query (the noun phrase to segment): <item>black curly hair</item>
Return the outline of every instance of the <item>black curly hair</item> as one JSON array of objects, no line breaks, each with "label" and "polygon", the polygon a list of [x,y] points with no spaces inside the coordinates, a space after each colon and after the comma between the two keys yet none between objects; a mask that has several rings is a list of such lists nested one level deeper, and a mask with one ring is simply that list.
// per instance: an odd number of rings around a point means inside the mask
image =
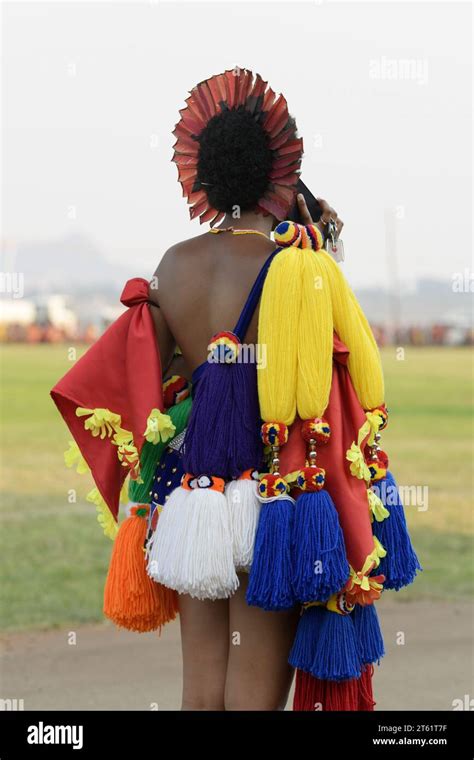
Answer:
[{"label": "black curly hair", "polygon": [[211,205],[219,211],[230,212],[237,206],[243,211],[253,209],[269,185],[269,175],[272,164],[272,151],[269,146],[269,138],[254,116],[242,107],[225,110],[211,118],[197,139],[200,145],[198,158],[197,177],[199,183],[206,192]]}]

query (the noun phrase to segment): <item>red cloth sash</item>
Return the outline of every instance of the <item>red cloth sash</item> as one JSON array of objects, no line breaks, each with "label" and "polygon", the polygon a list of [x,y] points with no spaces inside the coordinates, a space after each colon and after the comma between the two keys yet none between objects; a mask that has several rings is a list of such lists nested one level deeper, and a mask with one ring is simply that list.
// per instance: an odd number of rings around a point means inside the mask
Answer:
[{"label": "red cloth sash", "polygon": [[76,417],[76,407],[105,408],[121,416],[121,426],[133,433],[135,447],[141,452],[148,417],[153,407],[163,411],[162,374],[159,352],[157,348],[154,326],[148,303],[148,281],[142,278],[133,278],[126,283],[120,299],[123,304],[129,307],[86,352],[52,389],[51,396],[67,425],[91,471],[96,485],[115,518],[118,514],[120,490],[129,470],[118,461],[117,448],[110,440],[93,437],[90,431],[84,429],[85,417]]},{"label": "red cloth sash", "polygon": [[[350,474],[350,463],[346,458],[346,452],[357,439],[359,429],[366,420],[365,414],[356,396],[347,366],[349,350],[336,334],[334,335],[332,386],[328,406],[324,415],[331,428],[331,437],[326,445],[318,446],[317,465],[326,470],[326,487],[333,500],[338,513],[344,536],[349,564],[357,571],[361,569],[368,555],[373,551],[374,543],[367,498],[367,487],[364,481],[356,478]],[[280,472],[284,474],[300,469],[305,463],[306,445],[300,433],[302,421],[298,418],[290,428],[288,442],[280,451]]]}]

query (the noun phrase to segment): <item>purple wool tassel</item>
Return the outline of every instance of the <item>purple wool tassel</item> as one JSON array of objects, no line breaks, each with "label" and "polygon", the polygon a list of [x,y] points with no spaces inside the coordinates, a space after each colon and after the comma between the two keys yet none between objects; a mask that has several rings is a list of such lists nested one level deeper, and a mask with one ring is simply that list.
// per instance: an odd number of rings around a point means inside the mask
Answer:
[{"label": "purple wool tassel", "polygon": [[179,592],[200,599],[217,599],[232,596],[239,584],[234,562],[231,507],[225,495],[223,482],[257,466],[261,461],[262,446],[259,435],[259,413],[255,364],[239,361],[240,346],[233,334],[226,333],[215,336],[211,344],[212,358],[221,360],[206,362],[193,377],[195,395],[183,446],[183,466],[188,478],[171,495],[159,518],[148,568],[149,575]]},{"label": "purple wool tassel", "polygon": [[246,363],[238,362],[229,364],[209,362],[203,371],[198,381],[192,409],[184,441],[183,460],[185,471],[198,475],[204,473],[228,479],[239,477],[243,471],[260,467],[262,459],[262,444],[259,433],[260,416],[257,389],[256,366],[253,362]]}]

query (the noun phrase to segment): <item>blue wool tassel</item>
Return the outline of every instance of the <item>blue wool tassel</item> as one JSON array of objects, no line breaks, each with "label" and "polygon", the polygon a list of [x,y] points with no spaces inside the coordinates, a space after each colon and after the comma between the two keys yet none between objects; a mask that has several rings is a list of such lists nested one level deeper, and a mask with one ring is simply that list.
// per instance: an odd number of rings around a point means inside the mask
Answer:
[{"label": "blue wool tassel", "polygon": [[324,609],[319,627],[316,654],[309,671],[314,677],[326,680],[340,681],[360,677],[362,664],[358,647],[355,629],[351,615],[343,615]]},{"label": "blue wool tassel", "polygon": [[351,614],[354,624],[362,661],[363,665],[378,663],[385,653],[383,639],[376,609],[374,604],[362,606],[357,604]]},{"label": "blue wool tassel", "polygon": [[350,571],[346,556],[344,540],[337,512],[331,497],[326,490],[300,494],[296,503],[292,544],[293,586],[296,597],[300,602],[319,601],[326,601],[331,595],[343,588],[349,576]]},{"label": "blue wool tassel", "polygon": [[[289,663],[295,667],[310,673],[314,677],[324,680],[341,681],[360,677],[362,666],[354,624],[350,615],[344,615],[328,610],[322,606],[307,609],[299,624],[294,644],[289,657]],[[303,622],[305,617],[312,610],[310,618]]]},{"label": "blue wool tassel", "polygon": [[422,569],[409,537],[403,506],[395,480],[389,471],[385,478],[373,483],[373,489],[391,515],[380,522],[373,521],[373,532],[387,551],[386,557],[382,558],[377,573],[385,575],[384,590],[397,590],[413,582],[418,571]]},{"label": "blue wool tassel", "polygon": [[291,583],[291,533],[295,507],[292,498],[277,498],[262,503],[256,535],[253,562],[251,569],[246,596],[247,604],[273,611],[291,608],[296,602]]},{"label": "blue wool tassel", "polygon": [[320,619],[326,610],[321,606],[312,606],[305,609],[299,621],[295,637],[288,661],[293,667],[304,671],[309,672],[316,655],[317,639],[317,628],[320,623]]}]

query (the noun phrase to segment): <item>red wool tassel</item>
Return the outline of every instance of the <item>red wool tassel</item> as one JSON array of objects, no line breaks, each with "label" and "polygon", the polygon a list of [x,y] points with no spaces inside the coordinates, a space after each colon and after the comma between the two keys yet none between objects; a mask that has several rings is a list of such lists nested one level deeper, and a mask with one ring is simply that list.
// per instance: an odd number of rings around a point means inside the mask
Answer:
[{"label": "red wool tassel", "polygon": [[358,679],[359,689],[359,711],[373,711],[376,703],[373,697],[373,693],[372,680],[374,672],[374,666],[370,663],[362,672],[360,679]]},{"label": "red wool tassel", "polygon": [[372,684],[373,666],[368,666],[359,679],[353,679],[341,682],[320,680],[301,670],[296,670],[296,683],[293,706],[293,711],[372,711],[375,704],[372,693]]}]

